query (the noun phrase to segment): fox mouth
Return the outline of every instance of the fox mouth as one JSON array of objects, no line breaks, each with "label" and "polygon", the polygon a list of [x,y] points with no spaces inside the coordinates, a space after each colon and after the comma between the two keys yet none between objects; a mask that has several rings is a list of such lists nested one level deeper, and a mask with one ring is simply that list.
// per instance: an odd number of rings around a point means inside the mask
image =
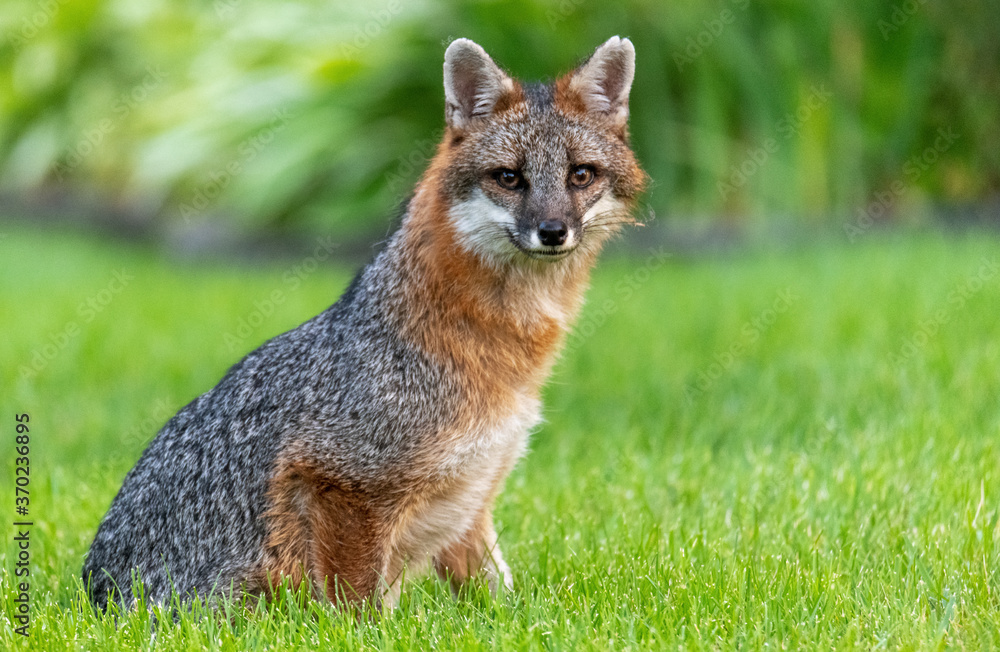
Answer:
[{"label": "fox mouth", "polygon": [[508,239],[515,248],[530,258],[537,260],[544,260],[552,262],[566,258],[579,246],[578,242],[570,246],[553,246],[531,247],[523,245],[515,234],[507,229],[507,235]]},{"label": "fox mouth", "polygon": [[543,250],[521,248],[521,251],[530,257],[536,259],[553,261],[562,259],[566,257],[576,249],[575,245],[574,247],[562,249],[556,248],[547,248]]}]

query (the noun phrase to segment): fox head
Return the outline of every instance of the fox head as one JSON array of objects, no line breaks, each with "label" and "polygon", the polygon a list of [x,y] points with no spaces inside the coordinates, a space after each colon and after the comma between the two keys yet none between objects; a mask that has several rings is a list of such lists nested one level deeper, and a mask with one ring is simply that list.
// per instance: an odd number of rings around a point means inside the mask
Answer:
[{"label": "fox head", "polygon": [[467,39],[457,39],[446,49],[444,67],[447,130],[437,158],[442,194],[447,198],[448,216],[460,244],[492,263],[515,263],[533,260],[555,262],[571,257],[577,249],[594,252],[620,224],[632,221],[629,215],[646,180],[627,142],[628,97],[634,74],[634,48],[630,41],[616,36],[603,43],[585,63],[553,83],[522,83],[505,74],[479,45]]}]

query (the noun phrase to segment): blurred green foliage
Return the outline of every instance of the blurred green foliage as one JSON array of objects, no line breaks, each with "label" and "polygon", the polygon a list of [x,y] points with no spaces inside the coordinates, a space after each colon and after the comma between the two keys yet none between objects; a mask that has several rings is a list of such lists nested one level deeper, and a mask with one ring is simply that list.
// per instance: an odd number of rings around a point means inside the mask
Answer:
[{"label": "blurred green foliage", "polygon": [[851,0],[699,1],[695,2],[563,0],[470,1],[384,0],[362,3],[339,0],[4,0],[0,13],[0,190],[27,194],[65,187],[168,221],[233,220],[245,228],[296,228],[341,232],[383,229],[427,162],[443,126],[442,55],[450,38],[472,37],[518,78],[545,78],[567,71],[612,34],[632,38],[639,56],[632,96],[632,133],[640,158],[655,182],[646,200],[655,211],[678,216],[721,215],[748,221],[792,215],[808,221],[842,219],[848,215],[889,216],[938,202],[977,201],[1000,189],[1000,7],[990,0]]}]

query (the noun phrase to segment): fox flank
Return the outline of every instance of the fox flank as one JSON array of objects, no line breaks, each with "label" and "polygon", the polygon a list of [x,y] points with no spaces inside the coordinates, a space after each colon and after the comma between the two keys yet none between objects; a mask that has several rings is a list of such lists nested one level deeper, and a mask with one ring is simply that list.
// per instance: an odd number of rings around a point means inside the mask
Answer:
[{"label": "fox flank", "polygon": [[494,501],[540,418],[539,393],[582,301],[590,270],[602,246],[630,217],[646,179],[627,143],[628,98],[635,66],[631,41],[614,36],[573,72],[550,84],[522,83],[505,74],[479,45],[463,38],[449,44],[444,63],[446,131],[407,208],[400,227],[333,306],[304,324],[263,344],[232,367],[215,387],[190,403],[166,423],[129,473],[99,528],[84,565],[83,578],[93,602],[104,609],[110,600],[134,606],[133,577],[138,574],[146,600],[164,604],[175,590],[180,596],[268,595],[285,578],[335,602],[371,602],[389,608],[398,601],[404,578],[434,571],[456,589],[481,576],[493,591],[512,586],[512,574],[500,551],[492,516]]}]

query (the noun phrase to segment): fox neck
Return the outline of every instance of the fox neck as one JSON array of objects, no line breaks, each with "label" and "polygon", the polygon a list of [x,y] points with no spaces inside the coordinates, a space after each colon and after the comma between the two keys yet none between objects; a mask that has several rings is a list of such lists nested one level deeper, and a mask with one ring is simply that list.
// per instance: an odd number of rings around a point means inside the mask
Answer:
[{"label": "fox neck", "polygon": [[581,306],[596,251],[576,251],[564,260],[553,262],[526,259],[502,262],[486,260],[465,245],[449,218],[450,200],[437,184],[433,167],[415,193],[395,244],[401,265],[397,295],[406,307],[401,312],[401,333],[432,356],[454,366],[461,374],[492,386],[476,388],[487,393],[536,393],[549,372],[568,329]]}]

